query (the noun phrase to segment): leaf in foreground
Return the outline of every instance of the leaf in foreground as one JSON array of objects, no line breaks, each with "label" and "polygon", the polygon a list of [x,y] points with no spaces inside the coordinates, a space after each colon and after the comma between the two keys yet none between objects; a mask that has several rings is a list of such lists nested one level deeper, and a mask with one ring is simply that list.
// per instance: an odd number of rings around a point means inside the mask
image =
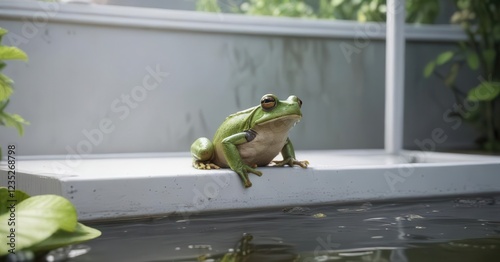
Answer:
[{"label": "leaf in foreground", "polygon": [[[75,208],[68,200],[60,196],[54,195],[42,195],[29,198],[23,201],[16,206],[16,210],[15,221],[16,225],[15,230],[15,246],[16,250],[26,249],[47,239],[60,229],[67,231],[74,231],[77,225],[77,217]],[[9,236],[11,233],[11,228],[3,225],[0,229],[0,236]],[[10,211],[0,216],[0,223],[6,226],[10,215]],[[0,245],[0,256],[8,253],[9,245]]]},{"label": "leaf in foreground", "polygon": [[[18,204],[22,201],[30,197],[29,195],[19,190],[11,191],[7,190],[9,189],[5,187],[0,187],[0,215],[4,215],[3,214],[8,212],[9,210],[9,204],[13,203],[12,200],[14,200],[16,204]],[[1,224],[4,225],[6,224]]]},{"label": "leaf in foreground", "polygon": [[49,238],[29,248],[33,251],[49,250],[61,247],[67,245],[77,244],[82,242],[96,238],[100,236],[101,232],[98,230],[84,225],[78,222],[77,226],[73,232],[69,232],[61,230],[58,231]]}]

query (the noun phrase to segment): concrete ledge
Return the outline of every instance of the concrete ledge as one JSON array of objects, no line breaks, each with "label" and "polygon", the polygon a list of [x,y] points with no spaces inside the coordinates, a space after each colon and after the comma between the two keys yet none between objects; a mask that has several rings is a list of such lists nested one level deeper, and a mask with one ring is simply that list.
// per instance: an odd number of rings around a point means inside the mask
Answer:
[{"label": "concrete ledge", "polygon": [[[338,151],[299,151],[296,156],[301,160],[308,160],[312,163],[309,169],[268,167],[262,169],[264,176],[249,175],[254,187],[245,190],[239,177],[230,170],[196,170],[191,167],[191,160],[188,154],[155,154],[103,155],[80,159],[75,156],[57,157],[47,157],[43,159],[26,158],[17,159],[16,170],[16,187],[33,195],[42,194],[59,194],[69,199],[76,205],[81,220],[113,219],[142,216],[166,215],[174,213],[185,215],[208,211],[313,204],[332,202],[367,201],[400,198],[437,196],[500,192],[500,157],[408,151],[400,156],[387,155],[381,150],[342,150]],[[0,168],[0,185],[7,185],[7,168],[4,160]]]}]

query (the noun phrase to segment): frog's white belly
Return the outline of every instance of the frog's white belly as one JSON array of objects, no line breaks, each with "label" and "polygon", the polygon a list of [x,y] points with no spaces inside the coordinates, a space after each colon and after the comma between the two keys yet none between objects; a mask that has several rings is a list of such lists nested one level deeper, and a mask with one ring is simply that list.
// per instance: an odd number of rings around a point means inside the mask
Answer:
[{"label": "frog's white belly", "polygon": [[[240,156],[244,163],[250,166],[266,166],[279,154],[286,143],[288,136],[288,132],[300,118],[300,116],[292,115],[285,117],[279,118],[271,122],[267,122],[261,125],[257,125],[252,129],[257,133],[256,137],[251,141],[237,146]],[[225,159],[219,159],[223,161],[223,166],[228,166]]]}]

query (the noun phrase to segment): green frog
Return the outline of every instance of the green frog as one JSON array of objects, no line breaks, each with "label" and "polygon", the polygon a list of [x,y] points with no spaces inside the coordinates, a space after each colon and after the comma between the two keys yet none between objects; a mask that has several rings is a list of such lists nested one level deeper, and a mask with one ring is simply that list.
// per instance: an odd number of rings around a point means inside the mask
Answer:
[{"label": "green frog", "polygon": [[[254,168],[266,166],[273,162],[275,166],[296,165],[306,169],[310,162],[296,160],[293,146],[288,136],[289,131],[302,117],[301,109],[302,101],[296,96],[291,96],[286,100],[280,100],[274,94],[267,94],[262,97],[259,105],[233,114],[227,117],[216,132],[212,141],[204,137],[199,138],[191,145],[191,153],[193,157],[193,167],[200,169],[216,169],[229,167],[239,175],[247,188],[252,186],[247,173],[252,173],[259,176],[263,173]],[[272,160],[281,152],[283,158],[280,162]]]}]

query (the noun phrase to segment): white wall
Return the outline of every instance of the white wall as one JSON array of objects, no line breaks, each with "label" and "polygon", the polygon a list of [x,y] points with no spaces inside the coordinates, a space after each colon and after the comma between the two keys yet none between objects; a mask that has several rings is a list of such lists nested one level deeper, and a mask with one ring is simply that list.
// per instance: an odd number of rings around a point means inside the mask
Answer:
[{"label": "white wall", "polygon": [[[122,7],[77,6],[58,6],[51,9],[40,3],[11,4],[8,0],[0,10],[0,25],[12,32],[2,43],[19,45],[29,56],[29,62],[9,62],[4,73],[15,80],[15,92],[7,111],[19,113],[30,122],[24,137],[19,138],[13,129],[1,128],[0,139],[3,146],[15,142],[18,146],[18,153],[24,155],[63,154],[73,151],[101,153],[188,151],[192,141],[200,136],[211,137],[224,118],[231,113],[256,105],[263,94],[274,93],[285,100],[291,93],[304,100],[303,119],[289,134],[297,149],[383,148],[384,90],[384,52],[383,31],[373,34],[363,46],[357,37],[342,36],[330,22],[303,22],[289,19],[251,18],[252,25],[239,33],[233,21],[245,24],[248,18],[228,15],[195,15],[191,13],[160,10],[141,10]],[[444,128],[449,138],[439,148],[470,146],[474,131],[464,125],[456,130],[449,130],[450,124],[443,121],[442,115],[452,104],[451,94],[436,80],[422,79],[422,67],[438,53],[454,45],[445,35],[441,41],[434,36],[431,43],[415,37],[408,41],[406,60],[405,141],[406,148],[416,148],[414,140],[429,138],[436,127]],[[149,75],[148,68],[157,68],[169,74],[152,90],[144,92],[144,100],[128,105],[122,101],[122,96],[141,91],[137,86],[143,86],[143,79]],[[32,34],[27,34],[27,25],[32,17],[43,16],[44,11],[51,21],[37,24]],[[360,47],[347,59],[343,48],[349,45]],[[462,82],[475,83],[475,76],[463,76]],[[96,132],[101,124],[108,133],[99,137]],[[289,21],[291,30],[271,29],[274,23],[284,29]],[[365,29],[355,23],[347,23],[347,28]],[[85,132],[93,133],[93,139],[86,137]],[[195,16],[194,22],[190,22],[189,14]],[[316,23],[321,30],[314,31]],[[156,83],[151,77],[147,83]]]}]

